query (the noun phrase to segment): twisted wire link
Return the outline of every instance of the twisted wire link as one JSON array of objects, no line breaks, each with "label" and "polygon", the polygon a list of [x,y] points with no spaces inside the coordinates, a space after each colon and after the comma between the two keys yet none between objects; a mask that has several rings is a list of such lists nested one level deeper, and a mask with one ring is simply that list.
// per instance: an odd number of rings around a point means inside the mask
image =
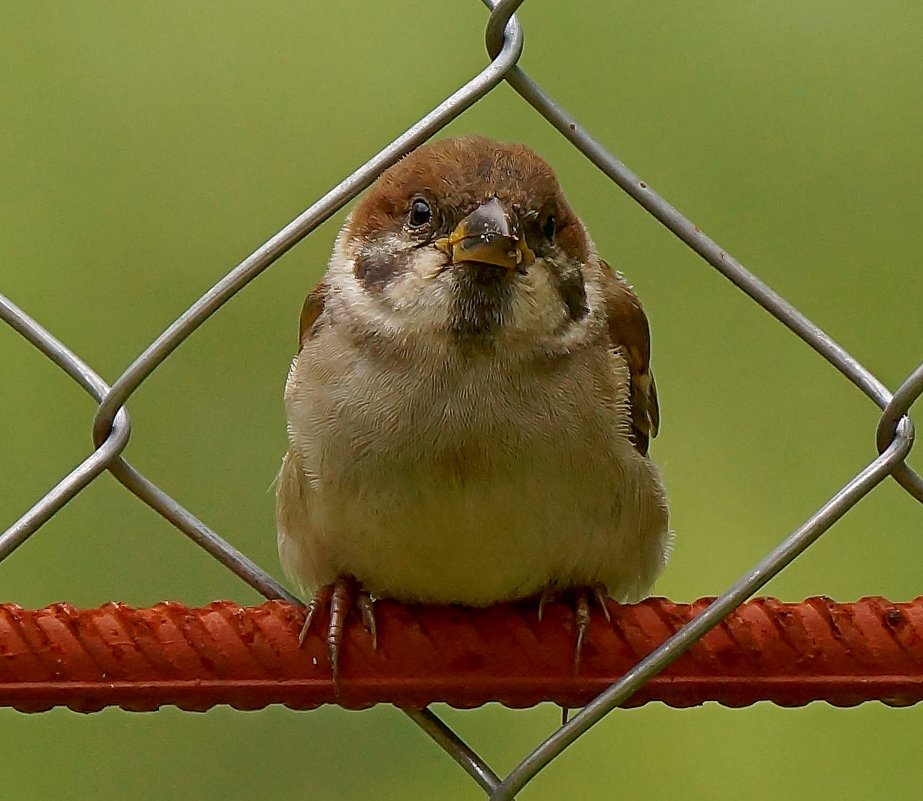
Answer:
[{"label": "twisted wire link", "polygon": [[[298,604],[298,600],[273,578],[146,478],[121,457],[130,435],[130,420],[124,407],[119,408],[108,436],[98,443],[96,450],[14,523],[0,537],[0,563],[68,502],[107,469],[136,495],[165,517],[209,553],[256,590],[268,598],[282,598]],[[4,296],[0,295],[0,316],[73,379],[99,403],[110,390],[109,385],[88,365],[43,327]],[[166,514],[151,498],[168,502]]]},{"label": "twisted wire link", "polygon": [[[0,562],[29,538],[34,532],[111,465],[127,445],[132,430],[126,409],[120,407],[107,437],[97,445],[95,450],[18,519],[0,537]],[[0,317],[75,381],[98,402],[108,389],[108,385],[72,351],[6,297],[0,294]]]},{"label": "twisted wire link", "polygon": [[[732,257],[595,140],[517,65],[523,49],[523,34],[514,14],[524,0],[481,0],[491,11],[484,34],[490,62],[481,72],[330,191],[228,273],[157,338],[110,387],[78,357],[11,302],[0,296],[0,316],[63,370],[99,403],[92,428],[95,450],[0,536],[0,560],[6,557],[79,492],[107,469],[127,488],[267,598],[281,598],[300,603],[277,582],[131,466],[122,456],[132,431],[125,403],[146,378],[208,318],[259,274],[355,196],[399,158],[434,134],[504,80],[609,178],[720,273],[827,360],[882,410],[876,433],[877,456],[817,512],[722,595],[700,610],[673,632],[670,637],[642,659],[537,748],[502,781],[479,756],[430,710],[407,711],[408,716],[453,757],[493,800],[510,799],[547,764],[613,708],[630,700],[642,687],[694,645],[796,557],[886,477],[892,476],[910,495],[923,502],[923,479],[905,462],[915,437],[908,411],[923,391],[923,363],[892,394],[870,371],[815,324]],[[194,629],[204,637],[206,629]]]}]

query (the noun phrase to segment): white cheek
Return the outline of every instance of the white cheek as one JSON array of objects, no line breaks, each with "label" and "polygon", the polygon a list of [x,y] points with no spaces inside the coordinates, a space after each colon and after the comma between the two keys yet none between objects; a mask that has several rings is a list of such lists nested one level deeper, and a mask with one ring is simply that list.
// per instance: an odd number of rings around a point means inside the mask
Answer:
[{"label": "white cheek", "polygon": [[[445,328],[449,325],[452,303],[451,288],[448,281],[438,279],[445,269],[445,256],[429,247],[418,248],[412,251],[409,271],[394,276],[382,290],[370,291],[355,277],[355,252],[347,243],[345,233],[341,230],[328,266],[328,280],[342,302],[345,312],[365,327],[402,337],[406,334]],[[395,236],[381,244],[384,249],[399,252],[407,248],[407,243]],[[343,231],[348,230],[348,219]]]},{"label": "white cheek", "polygon": [[396,278],[388,288],[387,293],[390,305],[402,315],[420,316],[425,325],[436,325],[448,322],[452,301],[450,282],[439,279],[446,269],[444,254],[427,247],[419,249],[413,254],[410,271]]},{"label": "white cheek", "polygon": [[543,263],[536,262],[530,269],[524,281],[512,294],[507,328],[512,332],[531,332],[536,334],[556,331],[565,321],[566,316],[558,291],[551,281],[549,270]]}]

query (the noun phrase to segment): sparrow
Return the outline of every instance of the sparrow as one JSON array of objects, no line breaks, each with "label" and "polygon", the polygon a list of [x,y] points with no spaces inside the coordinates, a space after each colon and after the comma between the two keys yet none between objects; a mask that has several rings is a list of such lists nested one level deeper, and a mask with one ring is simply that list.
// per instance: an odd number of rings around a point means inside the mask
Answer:
[{"label": "sparrow", "polygon": [[289,446],[278,478],[276,513],[280,559],[287,577],[311,598],[302,639],[318,606],[331,604],[327,644],[336,682],[343,620],[356,604],[375,640],[373,599],[479,607],[536,596],[543,601],[565,591],[576,592],[576,670],[593,597],[608,616],[604,598],[633,602],[646,596],[667,561],[671,545],[666,496],[659,473],[647,450],[660,425],[657,392],[650,366],[650,332],[644,309],[628,282],[599,257],[586,228],[565,199],[552,168],[527,146],[465,136],[423,145],[384,172],[355,206],[340,230],[324,278],[306,298],[301,315],[299,346],[285,388]]}]

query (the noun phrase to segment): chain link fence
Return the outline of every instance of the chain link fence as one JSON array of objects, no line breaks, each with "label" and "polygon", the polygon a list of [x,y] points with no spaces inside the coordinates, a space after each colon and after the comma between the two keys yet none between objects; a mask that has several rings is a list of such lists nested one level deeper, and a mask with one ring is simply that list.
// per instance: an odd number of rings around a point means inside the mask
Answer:
[{"label": "chain link fence", "polygon": [[794,560],[875,487],[890,477],[916,500],[923,502],[923,479],[905,462],[914,442],[914,428],[907,412],[923,391],[923,363],[891,392],[865,366],[698,228],[600,144],[517,65],[525,40],[515,13],[524,0],[484,0],[490,9],[485,38],[491,62],[478,74],[316,202],[221,279],[144,350],[110,386],[87,363],[11,301],[0,295],[0,317],[84,389],[98,405],[93,426],[95,449],[85,460],[54,486],[0,536],[0,560],[5,559],[76,495],[107,471],[137,497],[266,598],[301,603],[276,580],[131,465],[123,456],[132,429],[126,405],[142,385],[203,323],[273,263],[368,186],[383,171],[505,81],[605,175],[714,268],[842,374],[844,378],[881,411],[876,433],[879,455],[855,475],[817,511],[697,616],[540,744],[502,779],[431,710],[407,711],[407,715],[449,753],[494,801],[512,798],[555,757],[673,661]]}]

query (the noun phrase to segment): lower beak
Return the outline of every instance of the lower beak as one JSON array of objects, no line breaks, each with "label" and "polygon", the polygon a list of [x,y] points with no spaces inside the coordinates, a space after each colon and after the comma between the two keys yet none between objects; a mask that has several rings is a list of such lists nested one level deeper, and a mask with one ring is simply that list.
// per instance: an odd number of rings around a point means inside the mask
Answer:
[{"label": "lower beak", "polygon": [[438,248],[449,255],[453,264],[475,262],[513,269],[526,266],[534,261],[534,255],[522,236],[516,218],[509,214],[497,198],[493,197],[482,204],[462,220],[450,235],[434,242]]}]

